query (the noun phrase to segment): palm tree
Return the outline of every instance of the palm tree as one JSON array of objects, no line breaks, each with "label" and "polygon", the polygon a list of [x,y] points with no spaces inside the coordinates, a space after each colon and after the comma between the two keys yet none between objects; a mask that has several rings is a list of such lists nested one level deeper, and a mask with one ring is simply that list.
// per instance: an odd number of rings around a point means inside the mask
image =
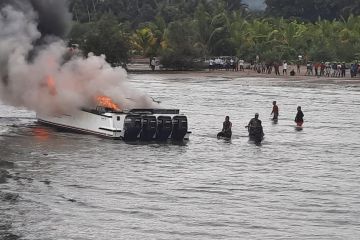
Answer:
[{"label": "palm tree", "polygon": [[138,51],[138,53],[145,57],[152,56],[153,56],[156,51],[156,44],[157,40],[150,28],[146,27],[144,27],[144,28],[136,30],[131,39],[132,46]]}]

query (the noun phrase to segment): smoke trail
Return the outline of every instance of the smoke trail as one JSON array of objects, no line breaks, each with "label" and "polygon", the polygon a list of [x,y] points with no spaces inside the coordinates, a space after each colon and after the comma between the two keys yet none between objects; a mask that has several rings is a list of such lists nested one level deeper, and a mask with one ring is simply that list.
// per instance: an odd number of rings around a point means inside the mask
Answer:
[{"label": "smoke trail", "polygon": [[96,56],[90,55],[86,58],[74,55],[69,61],[64,62],[64,56],[70,52],[65,43],[60,37],[64,36],[69,29],[69,22],[71,17],[67,10],[66,0],[2,0],[0,5],[0,98],[4,103],[16,106],[22,106],[40,113],[45,113],[49,114],[69,112],[80,107],[95,105],[96,96],[105,95],[111,98],[123,108],[149,107],[153,104],[151,99],[127,86],[126,79],[126,72],[121,68],[112,68],[106,61],[104,56]]},{"label": "smoke trail", "polygon": [[249,7],[249,9],[254,10],[261,11],[265,10],[266,7],[265,0],[244,0],[244,3],[248,5]]},{"label": "smoke trail", "polygon": [[38,28],[42,35],[53,35],[63,37],[67,34],[70,28],[71,16],[67,8],[66,1],[62,0],[31,0],[32,5],[35,11],[38,15],[39,24]]}]

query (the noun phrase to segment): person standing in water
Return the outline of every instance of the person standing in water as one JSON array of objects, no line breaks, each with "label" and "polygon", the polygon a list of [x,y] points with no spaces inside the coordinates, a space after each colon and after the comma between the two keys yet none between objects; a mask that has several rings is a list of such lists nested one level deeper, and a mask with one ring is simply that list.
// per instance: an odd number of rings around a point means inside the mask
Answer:
[{"label": "person standing in water", "polygon": [[276,101],[273,101],[273,106],[272,110],[271,115],[273,115],[272,121],[273,120],[275,121],[278,120],[279,113],[279,109],[276,103]]},{"label": "person standing in water", "polygon": [[255,117],[251,119],[247,127],[248,129],[249,134],[250,138],[255,138],[259,139],[259,140],[263,138],[264,134],[261,120],[259,118],[259,114],[257,113],[255,113]]},{"label": "person standing in water", "polygon": [[247,127],[251,127],[249,128],[253,127],[255,128],[258,127],[262,127],[262,123],[260,119],[259,118],[259,114],[257,113],[255,113],[255,117],[251,119]]},{"label": "person standing in water", "polygon": [[226,115],[225,120],[223,123],[223,126],[222,131],[217,134],[218,139],[220,137],[222,137],[231,138],[232,134],[232,129],[231,131],[232,125],[232,124],[229,119],[230,119],[228,115],[227,117]]},{"label": "person standing in water", "polygon": [[297,114],[295,118],[295,121],[298,127],[301,127],[302,126],[304,121],[303,119],[304,115],[302,111],[300,106],[298,106],[297,109]]}]

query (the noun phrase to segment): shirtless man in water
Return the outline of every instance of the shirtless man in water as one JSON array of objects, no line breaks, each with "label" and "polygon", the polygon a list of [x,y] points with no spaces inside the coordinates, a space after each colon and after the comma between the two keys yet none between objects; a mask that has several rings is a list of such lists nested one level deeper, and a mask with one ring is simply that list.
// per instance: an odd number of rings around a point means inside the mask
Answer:
[{"label": "shirtless man in water", "polygon": [[279,113],[279,109],[277,105],[276,106],[276,101],[273,101],[273,106],[272,110],[271,115],[273,115],[272,121],[273,120],[278,120]]}]

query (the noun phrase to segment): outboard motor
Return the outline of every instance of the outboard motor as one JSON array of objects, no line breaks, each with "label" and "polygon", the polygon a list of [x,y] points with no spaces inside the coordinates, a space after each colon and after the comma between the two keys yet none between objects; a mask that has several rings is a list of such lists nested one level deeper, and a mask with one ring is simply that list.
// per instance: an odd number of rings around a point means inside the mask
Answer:
[{"label": "outboard motor", "polygon": [[142,119],[142,127],[140,135],[140,140],[147,141],[153,140],[153,138],[156,132],[157,121],[155,116],[143,116]]},{"label": "outboard motor", "polygon": [[125,117],[124,124],[124,140],[132,141],[137,140],[137,138],[141,130],[141,117],[138,115],[128,115]]},{"label": "outboard motor", "polygon": [[170,116],[159,116],[157,119],[157,124],[156,139],[160,141],[166,141],[169,137],[172,131],[172,120]]},{"label": "outboard motor", "polygon": [[174,116],[173,119],[172,124],[173,122],[172,129],[172,133],[171,138],[178,141],[181,140],[183,140],[185,135],[186,135],[188,130],[188,126],[187,117],[185,116]]}]

